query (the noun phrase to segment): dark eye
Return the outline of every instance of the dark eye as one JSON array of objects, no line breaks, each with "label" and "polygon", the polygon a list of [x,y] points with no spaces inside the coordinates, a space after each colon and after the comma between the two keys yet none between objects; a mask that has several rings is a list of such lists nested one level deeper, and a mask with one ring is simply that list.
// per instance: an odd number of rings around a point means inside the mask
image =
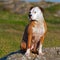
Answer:
[{"label": "dark eye", "polygon": [[33,12],[36,13],[36,12],[37,11]]},{"label": "dark eye", "polygon": [[29,15],[31,13],[29,10]]}]

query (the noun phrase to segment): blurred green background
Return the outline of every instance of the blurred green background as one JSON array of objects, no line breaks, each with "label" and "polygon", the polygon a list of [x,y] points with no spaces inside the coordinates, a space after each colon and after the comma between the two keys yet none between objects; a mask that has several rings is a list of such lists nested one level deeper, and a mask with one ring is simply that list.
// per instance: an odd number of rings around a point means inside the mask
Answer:
[{"label": "blurred green background", "polygon": [[5,8],[3,3],[0,3],[0,58],[5,56],[10,53],[16,51],[20,49],[20,42],[21,42],[24,31],[24,30],[26,26],[29,22],[28,17],[28,12],[27,12],[29,7],[32,6],[37,6],[35,5],[40,6],[42,6],[44,10],[44,14],[45,20],[47,23],[48,30],[45,38],[43,47],[60,47],[60,3],[45,2],[39,3],[35,4],[37,3],[27,3],[28,4],[27,8],[28,7],[27,9],[25,5],[26,5],[25,1],[24,3],[21,4],[22,7],[18,9],[17,9],[15,5],[14,4],[15,8],[15,9],[7,7],[5,5]]}]

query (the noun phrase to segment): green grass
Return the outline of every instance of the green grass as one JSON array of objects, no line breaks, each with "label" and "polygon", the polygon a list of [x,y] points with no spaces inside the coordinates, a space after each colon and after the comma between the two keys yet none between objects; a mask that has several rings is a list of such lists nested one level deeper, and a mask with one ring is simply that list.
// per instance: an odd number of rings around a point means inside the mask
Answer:
[{"label": "green grass", "polygon": [[45,9],[49,11],[52,13],[57,12],[55,11],[60,10],[59,6],[60,8],[60,4],[56,5],[54,5],[48,8]]},{"label": "green grass", "polygon": [[[28,22],[27,18],[27,14],[22,15],[24,16],[21,15],[13,14],[6,11],[0,11],[0,57],[2,57],[10,53],[11,52],[15,51],[20,49],[20,42],[22,39],[22,37],[24,29]],[[24,18],[23,19],[23,17],[24,17]]]},{"label": "green grass", "polygon": [[[10,13],[6,11],[1,11],[0,9],[0,58],[5,56],[10,53],[16,51],[20,49],[20,42],[21,42],[24,30],[24,29],[28,23],[28,18],[27,14],[21,15]],[[47,23],[48,31],[46,35],[46,37],[44,41],[44,45],[42,46],[47,47],[55,47],[60,46],[60,17],[57,17],[53,16],[54,11],[52,10],[54,9],[56,13],[56,11],[60,9],[59,8],[57,9],[57,6],[55,6],[53,7],[55,8],[51,7],[44,10],[46,10],[44,15],[45,17],[45,19]]]}]

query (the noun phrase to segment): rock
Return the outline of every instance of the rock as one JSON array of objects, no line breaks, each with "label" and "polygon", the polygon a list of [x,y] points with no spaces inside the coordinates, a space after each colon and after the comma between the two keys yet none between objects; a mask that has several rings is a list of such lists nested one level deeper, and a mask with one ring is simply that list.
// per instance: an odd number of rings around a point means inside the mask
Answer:
[{"label": "rock", "polygon": [[46,57],[37,55],[37,57],[33,60],[46,60]]},{"label": "rock", "polygon": [[28,57],[25,56],[25,55],[17,53],[18,54],[14,54],[10,56],[8,56],[7,60],[46,60],[46,57],[37,55],[38,54],[32,54]]},{"label": "rock", "polygon": [[53,15],[56,17],[60,17],[60,10],[58,11]]},{"label": "rock", "polygon": [[23,54],[22,53],[18,53],[11,55],[7,57],[7,60],[60,60],[60,47],[55,47],[51,48],[45,48],[44,47],[43,52],[45,52],[45,55],[39,55],[31,53],[29,57],[27,57]]},{"label": "rock", "polygon": [[[13,13],[23,14],[28,12],[31,6],[39,6],[43,8],[45,8],[55,5],[60,3],[53,3],[41,2],[36,2],[38,3],[34,2],[35,3],[26,2],[26,0],[25,1],[23,0],[24,1],[20,0],[1,0],[0,3],[0,5],[2,5],[0,8],[7,10]],[[58,11],[58,13],[59,13],[59,12]]]}]

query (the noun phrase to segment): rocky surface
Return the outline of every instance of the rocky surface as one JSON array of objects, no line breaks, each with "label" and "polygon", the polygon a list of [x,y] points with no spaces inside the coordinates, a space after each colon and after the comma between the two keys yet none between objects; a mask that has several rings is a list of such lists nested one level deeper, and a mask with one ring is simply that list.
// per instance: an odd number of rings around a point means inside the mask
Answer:
[{"label": "rocky surface", "polygon": [[43,2],[39,2],[35,3],[37,2],[32,3],[19,0],[1,0],[0,3],[0,9],[7,10],[13,13],[24,14],[22,13],[27,13],[29,10],[31,6],[39,6],[43,8],[46,8],[60,3],[51,3]]},{"label": "rocky surface", "polygon": [[60,10],[58,10],[54,15],[54,16],[59,17],[60,17]]},{"label": "rocky surface", "polygon": [[42,56],[41,54],[40,56],[36,54],[32,54],[28,57],[27,57],[23,54],[22,53],[18,53],[8,56],[6,60],[60,60],[60,47],[57,47],[53,48],[44,48],[43,51],[45,54]]}]

